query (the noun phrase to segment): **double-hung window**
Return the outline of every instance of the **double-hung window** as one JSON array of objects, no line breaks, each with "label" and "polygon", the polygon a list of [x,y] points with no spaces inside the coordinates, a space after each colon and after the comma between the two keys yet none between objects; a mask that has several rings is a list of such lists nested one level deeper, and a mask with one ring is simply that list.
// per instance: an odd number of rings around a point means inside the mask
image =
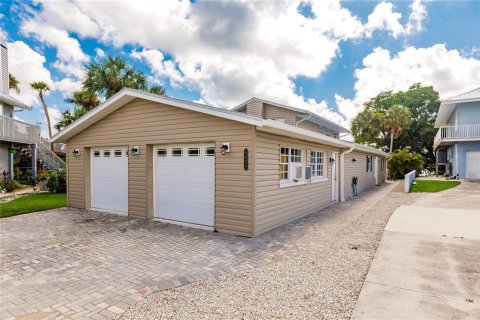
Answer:
[{"label": "double-hung window", "polygon": [[325,153],[320,151],[311,151],[310,158],[310,162],[312,170],[312,178],[326,178],[327,176],[326,168],[325,163]]},{"label": "double-hung window", "polygon": [[279,175],[279,180],[284,182],[289,181],[293,181],[303,178],[302,157],[302,150],[293,148],[281,147],[280,150]]}]

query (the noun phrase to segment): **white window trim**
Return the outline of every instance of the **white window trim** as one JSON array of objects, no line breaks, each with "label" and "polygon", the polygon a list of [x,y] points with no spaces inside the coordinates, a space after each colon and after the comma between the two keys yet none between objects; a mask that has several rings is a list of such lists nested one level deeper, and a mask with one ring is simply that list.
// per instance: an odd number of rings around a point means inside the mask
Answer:
[{"label": "white window trim", "polygon": [[[288,149],[288,155],[289,159],[288,166],[288,179],[279,179],[279,187],[286,187],[304,184],[308,183],[304,178],[304,162],[305,164],[304,157],[306,153],[304,149],[297,147],[283,146],[279,146],[279,153],[283,147],[284,148]],[[292,162],[292,150],[300,150],[300,154],[301,160],[300,162]],[[294,170],[299,167],[303,168],[302,169],[302,178],[294,178],[298,181],[294,181],[292,177]],[[279,166],[280,164],[280,158],[279,160]],[[281,157],[281,152],[280,154]]]},{"label": "white window trim", "polygon": [[318,176],[314,175],[314,172],[313,167],[312,170],[312,175],[311,179],[312,183],[326,181],[328,181],[328,167],[326,164],[327,152],[318,150],[312,150],[314,149],[310,150],[310,167],[312,167],[312,156],[311,158],[311,153],[314,152],[318,152],[323,153],[323,174],[322,176]]}]

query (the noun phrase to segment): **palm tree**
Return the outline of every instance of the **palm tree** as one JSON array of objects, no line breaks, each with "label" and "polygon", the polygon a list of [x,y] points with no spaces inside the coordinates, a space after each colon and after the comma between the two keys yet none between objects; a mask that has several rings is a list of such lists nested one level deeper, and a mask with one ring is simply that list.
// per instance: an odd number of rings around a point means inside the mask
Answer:
[{"label": "palm tree", "polygon": [[120,57],[116,57],[108,56],[108,58],[102,62],[93,62],[87,65],[86,79],[83,82],[83,88],[100,95],[104,95],[107,99],[125,87],[130,88],[147,91],[148,89],[146,78],[143,73],[128,65],[124,59]]},{"label": "palm tree", "polygon": [[151,93],[154,93],[160,95],[164,95],[166,94],[165,90],[162,86],[156,85],[155,86],[151,86],[149,89],[150,94]]},{"label": "palm tree", "polygon": [[34,82],[30,84],[31,87],[38,92],[38,94],[43,106],[45,115],[46,116],[49,135],[50,140],[52,136],[50,119],[47,106],[45,102],[43,94],[48,91],[50,90],[50,88],[46,83],[42,81],[37,81],[39,82]]},{"label": "palm tree", "polygon": [[407,108],[403,106],[399,105],[394,105],[387,110],[383,119],[384,124],[385,128],[390,131],[390,152],[393,152],[393,143],[394,139],[398,138],[398,137],[404,129],[408,129],[410,126],[412,116],[412,112]]},{"label": "palm tree", "polygon": [[382,126],[382,114],[368,109],[366,109],[360,113],[353,119],[352,124],[352,134],[355,138],[355,143],[370,143],[378,140],[381,132]]},{"label": "palm tree", "polygon": [[87,90],[83,90],[74,92],[72,96],[66,99],[65,98],[65,102],[75,104],[75,105],[83,108],[87,112],[91,110],[100,104],[100,101],[95,93],[91,91]]},{"label": "palm tree", "polygon": [[20,93],[20,86],[19,88],[20,82],[16,79],[17,78],[10,73],[9,74],[9,89],[13,89],[18,93]]}]

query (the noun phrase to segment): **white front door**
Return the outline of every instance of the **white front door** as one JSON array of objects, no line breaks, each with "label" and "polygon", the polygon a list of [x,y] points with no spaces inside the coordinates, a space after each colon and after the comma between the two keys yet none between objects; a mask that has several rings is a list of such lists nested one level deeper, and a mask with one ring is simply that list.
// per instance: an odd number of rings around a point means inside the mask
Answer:
[{"label": "white front door", "polygon": [[128,214],[128,160],[127,149],[123,147],[107,147],[103,148],[91,148],[91,207],[115,212],[126,215]]},{"label": "white front door", "polygon": [[467,178],[474,179],[480,179],[480,151],[467,151],[466,154],[466,173],[465,177]]},{"label": "white front door", "polygon": [[215,197],[215,148],[213,144],[191,144],[189,145],[160,146],[154,147],[154,155],[155,171],[154,175],[155,193],[155,217],[158,218],[214,227]]}]

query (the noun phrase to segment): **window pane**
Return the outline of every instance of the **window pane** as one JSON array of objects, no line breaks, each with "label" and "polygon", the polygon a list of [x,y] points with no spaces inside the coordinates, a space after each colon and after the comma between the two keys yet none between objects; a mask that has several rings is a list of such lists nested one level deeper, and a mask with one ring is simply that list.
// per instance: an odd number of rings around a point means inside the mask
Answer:
[{"label": "window pane", "polygon": [[157,156],[160,157],[166,157],[167,155],[167,150],[163,148],[161,149],[157,149]]},{"label": "window pane", "polygon": [[198,148],[188,148],[188,156],[200,156],[200,149]]},{"label": "window pane", "polygon": [[205,152],[206,152],[206,156],[214,156],[215,154],[215,148],[213,147],[206,147]]},{"label": "window pane", "polygon": [[172,151],[172,156],[177,157],[182,156],[183,154],[183,149],[181,148],[173,148]]},{"label": "window pane", "polygon": [[105,150],[103,154],[105,158],[106,157],[110,157],[111,154],[110,150]]},{"label": "window pane", "polygon": [[100,151],[94,151],[94,157],[100,157]]},{"label": "window pane", "polygon": [[121,157],[122,155],[122,150],[115,150],[114,152],[114,156],[117,157]]}]

